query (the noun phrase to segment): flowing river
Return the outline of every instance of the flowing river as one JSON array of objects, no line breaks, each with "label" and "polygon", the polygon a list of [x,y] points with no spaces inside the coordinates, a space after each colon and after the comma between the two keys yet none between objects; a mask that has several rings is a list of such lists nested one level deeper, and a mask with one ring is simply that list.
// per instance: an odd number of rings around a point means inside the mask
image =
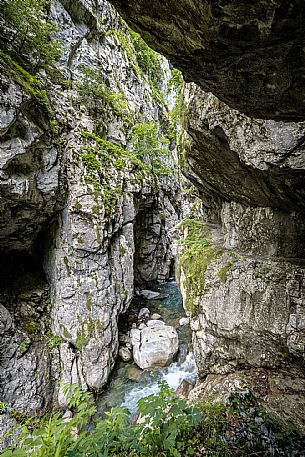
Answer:
[{"label": "flowing river", "polygon": [[[194,382],[197,376],[197,370],[193,354],[189,349],[191,341],[191,331],[189,326],[182,326],[177,328],[179,339],[179,349],[177,360],[168,367],[148,370],[141,370],[133,363],[129,363],[119,362],[110,379],[108,386],[99,398],[97,402],[98,414],[101,414],[112,407],[119,406],[127,407],[131,413],[135,413],[137,409],[137,403],[140,398],[150,395],[158,393],[159,389],[158,383],[164,379],[170,387],[177,389],[183,379]],[[152,313],[159,313],[162,317],[166,324],[178,327],[180,317],[185,317],[185,313],[182,305],[182,297],[174,280],[158,286],[154,290],[160,293],[163,298],[149,301],[142,305],[149,308]]]}]

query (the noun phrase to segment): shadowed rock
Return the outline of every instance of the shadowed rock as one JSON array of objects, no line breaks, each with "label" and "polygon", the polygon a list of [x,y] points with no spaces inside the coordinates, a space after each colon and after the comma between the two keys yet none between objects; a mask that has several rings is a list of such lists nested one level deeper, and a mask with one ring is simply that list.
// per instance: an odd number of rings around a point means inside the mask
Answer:
[{"label": "shadowed rock", "polygon": [[305,115],[305,82],[304,78],[305,56],[304,50],[305,36],[304,21],[305,7],[304,2],[298,0],[290,2],[281,0],[270,1],[258,0],[250,3],[246,0],[185,0],[177,2],[176,0],[157,0],[153,2],[146,0],[111,0],[132,28],[139,32],[149,45],[169,58],[173,64],[182,70],[187,81],[194,81],[206,91],[210,91],[229,105],[249,115],[260,118],[291,120],[303,120]]}]

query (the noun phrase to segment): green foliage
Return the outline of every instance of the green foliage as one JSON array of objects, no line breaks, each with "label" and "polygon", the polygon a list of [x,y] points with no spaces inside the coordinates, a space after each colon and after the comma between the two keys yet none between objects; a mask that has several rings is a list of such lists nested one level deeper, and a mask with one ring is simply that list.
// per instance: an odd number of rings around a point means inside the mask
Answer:
[{"label": "green foliage", "polygon": [[13,409],[10,413],[10,417],[14,419],[15,419],[18,424],[26,424],[30,426],[32,425],[32,422],[30,417],[26,414],[20,411],[14,410]]},{"label": "green foliage", "polygon": [[172,69],[171,72],[171,77],[168,81],[167,85],[168,87],[168,91],[173,91],[178,95],[180,95],[181,94],[184,82],[182,74],[178,69]]},{"label": "green foliage", "polygon": [[169,389],[165,382],[160,382],[161,389],[159,395],[151,395],[145,398],[139,400],[138,406],[139,412],[145,421],[134,428],[139,438],[137,442],[132,442],[133,448],[142,455],[148,456],[161,454],[173,457],[177,457],[191,455],[190,451],[189,442],[194,429],[200,424],[202,417],[198,408],[190,405],[184,400],[176,397],[174,389]]},{"label": "green foliage", "polygon": [[50,350],[52,350],[56,347],[60,345],[62,343],[66,341],[62,338],[56,335],[52,334],[52,333],[50,330],[47,334],[47,343]]},{"label": "green foliage", "polygon": [[162,87],[162,81],[164,78],[164,74],[161,63],[160,56],[148,46],[139,34],[130,29],[128,29],[131,36],[136,57],[139,66],[148,79],[151,84],[157,91],[161,91]]},{"label": "green foliage", "polygon": [[168,144],[168,140],[160,134],[160,125],[154,121],[136,124],[131,131],[130,143],[133,153],[143,161],[147,159],[153,173],[159,176],[172,174],[171,168],[165,164],[166,157],[168,156],[168,148],[164,147],[165,144]]},{"label": "green foliage", "polygon": [[94,324],[90,316],[88,316],[81,324],[81,329],[77,334],[76,346],[79,350],[80,349],[87,345],[90,339],[93,335],[94,329]]},{"label": "green foliage", "polygon": [[8,405],[4,402],[0,401],[0,414],[4,413],[7,409],[8,407]]},{"label": "green foliage", "polygon": [[19,346],[19,350],[22,354],[23,353],[28,349],[31,344],[31,339],[27,337],[27,338],[24,339]]},{"label": "green foliage", "polygon": [[233,262],[229,261],[224,266],[219,269],[218,274],[218,275],[222,282],[226,282],[227,278],[227,274],[228,272],[233,266],[234,265]]},{"label": "green foliage", "polygon": [[128,444],[129,420],[129,411],[125,408],[117,407],[108,412],[105,413],[106,416],[104,420],[99,420],[95,425],[95,430],[91,433],[83,433],[72,451],[68,453],[68,457],[108,457],[113,456],[122,457],[128,455],[130,451]]},{"label": "green foliage", "polygon": [[23,327],[27,334],[31,335],[35,335],[38,331],[40,327],[38,323],[33,320],[29,318],[25,318],[27,319],[23,322]]},{"label": "green foliage", "polygon": [[85,180],[87,184],[92,186],[94,192],[99,194],[102,197],[106,213],[110,215],[113,211],[122,192],[121,186],[109,182],[108,170],[112,167],[121,170],[125,168],[122,164],[122,156],[126,157],[126,151],[122,148],[115,144],[105,140],[90,132],[86,131],[82,131],[82,136],[88,140],[92,140],[93,141],[92,145],[88,146],[82,150],[80,157],[86,169]]},{"label": "green foliage", "polygon": [[86,167],[87,171],[89,174],[93,172],[98,171],[101,169],[101,163],[97,158],[94,152],[90,152],[92,149],[87,148],[86,151],[89,151],[85,153],[83,153],[81,157],[83,162]]},{"label": "green foliage", "polygon": [[261,279],[261,280],[266,282],[270,281],[270,274],[272,271],[273,270],[269,267],[267,266],[263,266],[257,270],[253,272],[253,278],[256,279]]},{"label": "green foliage", "polygon": [[70,421],[64,421],[61,417],[59,413],[44,421],[43,425],[36,429],[32,430],[25,425],[21,426],[21,432],[15,444],[9,447],[2,453],[2,457],[25,457],[29,456],[34,457],[66,457],[74,454],[69,454],[76,447],[75,434],[78,430],[81,435],[90,418],[95,412],[91,395],[72,385],[73,386],[65,386],[64,390],[69,402],[68,406],[76,412]]},{"label": "green foliage", "polygon": [[122,193],[121,185],[117,185],[109,182],[108,170],[113,168],[120,172],[131,166],[130,172],[134,174],[138,179],[142,179],[144,173],[148,175],[159,172],[161,167],[157,167],[155,159],[154,163],[154,169],[143,161],[142,157],[139,157],[134,151],[130,152],[115,144],[101,138],[93,133],[86,131],[82,131],[82,136],[86,139],[91,142],[91,145],[84,148],[81,153],[80,157],[86,168],[86,174],[85,179],[87,184],[92,185],[94,190],[102,196],[106,212],[111,214],[117,203],[118,199]]},{"label": "green foliage", "polygon": [[201,410],[202,418],[198,432],[200,436],[200,441],[203,442],[206,450],[206,455],[216,457],[225,457],[233,455],[229,451],[228,446],[221,438],[222,434],[227,422],[228,407],[221,402],[201,401],[196,406]]},{"label": "green foliage", "polygon": [[80,387],[72,386],[65,386],[64,391],[69,400],[68,407],[75,412],[71,420],[63,420],[58,413],[43,422],[39,428],[32,430],[24,425],[16,444],[6,449],[1,457],[25,456],[38,457],[106,457],[115,456],[119,457],[134,456],[163,456],[176,457],[193,455],[190,445],[194,440],[194,431],[201,421],[202,417],[198,408],[190,405],[184,400],[175,397],[174,391],[162,382],[159,396],[152,395],[139,401],[139,410],[144,422],[134,426],[130,425],[130,414],[126,408],[117,407],[106,413],[106,418],[95,421],[94,428],[88,431],[86,426],[96,411],[90,394],[81,391]]},{"label": "green foliage", "polygon": [[151,49],[144,41],[139,34],[130,29],[126,23],[122,20],[120,30],[111,29],[109,33],[116,36],[127,56],[129,62],[135,73],[142,76],[149,84],[152,91],[153,98],[164,105],[164,101],[162,93],[162,82],[164,79],[164,73],[162,67],[160,55]]},{"label": "green foliage", "polygon": [[205,273],[209,265],[216,260],[220,256],[222,251],[211,246],[210,241],[211,236],[209,230],[202,222],[197,219],[186,219],[180,224],[180,228],[184,233],[184,239],[180,244],[184,246],[184,249],[179,260],[178,268],[183,270],[185,277],[186,300],[185,305],[186,309],[192,312],[196,312],[196,298],[202,296],[206,289]]},{"label": "green foliage", "polygon": [[130,110],[128,104],[128,100],[122,92],[116,92],[106,85],[104,81],[104,69],[100,65],[97,69],[86,67],[82,65],[80,69],[82,73],[82,78],[81,82],[76,82],[74,83],[82,99],[89,107],[95,111],[104,111],[107,106],[120,118],[127,124],[131,124],[132,120],[130,114]]},{"label": "green foliage", "polygon": [[243,395],[237,395],[230,398],[227,406],[221,403],[204,401],[191,405],[185,400],[176,397],[174,391],[163,382],[160,386],[160,393],[141,399],[138,405],[141,421],[135,425],[130,424],[130,414],[126,408],[117,407],[105,413],[105,418],[94,419],[96,411],[92,396],[74,385],[64,385],[64,392],[68,400],[68,408],[74,413],[71,419],[63,419],[58,412],[53,417],[32,421],[22,413],[15,414],[21,427],[21,432],[15,444],[2,451],[2,457],[135,457],[184,457],[197,456],[222,457],[258,455],[269,456],[262,438],[262,430],[255,420],[257,415],[275,436],[275,445],[286,446],[294,442],[294,449],[302,450],[302,443],[295,434],[258,407],[257,403],[250,398]]},{"label": "green foliage", "polygon": [[46,91],[42,89],[42,85],[40,81],[36,77],[32,75],[15,62],[9,55],[5,54],[0,50],[0,59],[8,69],[17,83],[18,83],[30,94],[42,105],[49,111],[50,107],[49,100]]},{"label": "green foliage", "polygon": [[168,112],[167,117],[168,127],[167,136],[170,141],[174,140],[177,142],[179,131],[183,122],[183,115],[184,111],[183,106],[183,88],[184,82],[182,74],[179,70],[175,69],[171,69],[171,75],[172,75],[167,84],[168,88],[168,92],[174,91],[175,95],[175,102],[173,108]]},{"label": "green foliage", "polygon": [[124,169],[123,163],[126,167],[126,161],[130,162],[138,169],[144,171],[142,172],[150,173],[150,168],[141,160],[134,154],[117,145],[113,143],[103,139],[93,133],[86,131],[82,131],[82,136],[97,143],[98,144],[94,147],[84,149],[88,152],[93,153],[95,158],[98,158],[99,165],[95,162],[92,161],[91,165],[91,169],[99,170],[103,167],[109,167],[112,165],[116,168],[120,170]]},{"label": "green foliage", "polygon": [[0,11],[0,15],[6,24],[2,38],[3,43],[6,49],[8,49],[12,57],[22,65],[32,69],[44,68],[47,69],[53,64],[60,52],[60,44],[58,40],[52,39],[57,28],[55,24],[47,20],[49,5],[50,7],[50,0],[3,0]]},{"label": "green foliage", "polygon": [[[110,29],[108,33],[117,37],[123,49],[126,53],[126,55],[130,65],[133,69],[136,74],[140,74],[142,73],[137,61],[137,59],[134,47],[132,43],[131,37],[125,32],[124,34],[122,30],[120,30]],[[127,32],[127,28],[125,26],[126,30]]]}]

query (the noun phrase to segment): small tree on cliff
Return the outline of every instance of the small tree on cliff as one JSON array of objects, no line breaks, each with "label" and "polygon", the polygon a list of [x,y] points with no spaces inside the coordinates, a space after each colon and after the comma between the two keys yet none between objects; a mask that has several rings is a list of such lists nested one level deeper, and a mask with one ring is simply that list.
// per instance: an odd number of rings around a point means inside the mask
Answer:
[{"label": "small tree on cliff", "polygon": [[4,32],[1,41],[5,52],[9,53],[15,60],[32,71],[41,68],[48,68],[53,64],[60,51],[60,45],[58,40],[51,40],[57,27],[54,23],[47,20],[50,4],[50,0],[2,0],[0,8],[0,19],[3,25]]}]

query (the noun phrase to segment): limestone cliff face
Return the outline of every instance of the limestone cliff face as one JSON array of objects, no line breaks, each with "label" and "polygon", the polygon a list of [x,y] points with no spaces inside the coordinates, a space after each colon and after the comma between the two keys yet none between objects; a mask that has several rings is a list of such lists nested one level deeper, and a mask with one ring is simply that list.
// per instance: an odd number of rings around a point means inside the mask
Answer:
[{"label": "limestone cliff face", "polygon": [[187,81],[194,81],[205,90],[213,92],[217,97],[229,105],[253,117],[272,119],[297,120],[304,120],[304,82],[303,78],[304,58],[304,19],[305,7],[302,1],[289,2],[281,0],[268,1],[256,0],[249,5],[248,0],[185,0],[177,2],[176,0],[157,0],[152,3],[147,0],[111,0],[117,9],[133,28],[141,33],[149,45],[163,53],[179,68],[183,71]]},{"label": "limestone cliff face", "polygon": [[[286,123],[251,119],[227,106],[211,94],[207,94],[193,84],[187,87],[185,97],[188,123],[184,139],[184,155],[185,173],[200,190],[205,209],[198,240],[202,242],[202,253],[192,251],[186,246],[181,258],[180,278],[186,306],[192,314],[194,346],[201,379],[206,381],[200,394],[223,393],[237,386],[250,386],[264,403],[278,415],[287,418],[303,432],[305,425],[304,393],[305,389],[304,354],[305,333],[304,320],[304,241],[305,227],[304,210],[305,158],[303,145],[304,123]],[[196,282],[188,257],[206,271]]]},{"label": "limestone cliff face", "polygon": [[184,173],[200,191],[204,210],[201,217],[191,215],[181,226],[185,241],[178,264],[178,274],[185,304],[192,316],[195,352],[202,382],[201,395],[229,392],[234,386],[250,386],[259,398],[281,417],[287,418],[303,432],[305,428],[304,315],[304,200],[305,178],[303,70],[304,54],[303,3],[278,1],[271,2],[219,1],[157,1],[151,6],[146,0],[132,1],[111,1],[131,25],[142,34],[149,44],[169,57],[183,72],[187,80],[197,83],[188,85],[185,92],[185,115],[186,123],[181,152]]},{"label": "limestone cliff face", "polygon": [[171,75],[166,59],[150,55],[156,66],[157,77],[138,63],[135,47],[136,37],[132,35],[114,10],[107,2],[55,0],[51,3],[50,18],[56,23],[63,48],[55,79],[42,74],[40,78],[47,87],[48,104],[43,93],[38,94],[28,89],[18,67],[9,57],[1,56],[1,148],[0,152],[1,178],[0,240],[1,254],[1,359],[0,383],[1,399],[12,409],[32,414],[41,413],[53,403],[65,404],[64,392],[58,390],[59,381],[78,383],[86,389],[100,389],[105,383],[114,364],[118,348],[118,314],[127,309],[133,295],[135,285],[146,285],[155,280],[163,280],[168,277],[172,263],[171,240],[168,234],[177,221],[179,209],[179,191],[174,169],[175,165],[169,154],[166,169],[173,172],[171,177],[155,172],[156,164],[149,158],[141,161],[132,150],[132,127],[140,123],[156,125],[162,124],[158,133],[161,146],[166,127],[167,102],[171,105],[174,93],[170,91],[166,102],[159,96]]}]

